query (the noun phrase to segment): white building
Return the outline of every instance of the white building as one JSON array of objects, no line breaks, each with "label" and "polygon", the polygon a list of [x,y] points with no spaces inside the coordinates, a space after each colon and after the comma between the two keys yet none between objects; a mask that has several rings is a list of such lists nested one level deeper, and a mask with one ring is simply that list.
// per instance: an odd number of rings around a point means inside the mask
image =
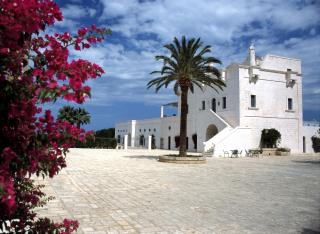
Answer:
[{"label": "white building", "polygon": [[[189,151],[196,151],[200,152],[212,150],[215,156],[223,155],[223,151],[227,151],[235,149],[242,150],[259,147],[262,129],[276,128],[281,134],[281,141],[280,146],[290,148],[292,153],[313,152],[311,138],[320,126],[303,126],[302,89],[301,60],[269,54],[262,58],[255,56],[254,45],[250,45],[248,58],[242,63],[232,63],[221,73],[226,83],[226,88],[218,93],[212,89],[204,87],[204,92],[196,88],[194,93],[189,93],[188,100],[187,147]],[[115,133],[119,142],[123,142],[124,136],[128,134],[128,145],[132,147],[147,146],[148,136],[152,136],[155,147],[162,149],[177,149],[175,137],[179,135],[180,97],[177,102],[166,104],[177,107],[177,115],[168,117],[164,115],[164,106],[161,106],[161,114],[160,118],[137,120],[116,124]]]}]

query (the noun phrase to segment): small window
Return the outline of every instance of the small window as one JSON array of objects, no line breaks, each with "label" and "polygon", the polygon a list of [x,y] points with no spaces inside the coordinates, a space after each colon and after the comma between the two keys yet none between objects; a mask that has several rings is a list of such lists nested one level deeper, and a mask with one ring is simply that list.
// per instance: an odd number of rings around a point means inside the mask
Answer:
[{"label": "small window", "polygon": [[222,108],[225,109],[226,109],[226,97],[223,97],[223,101],[222,99],[223,103]]},{"label": "small window", "polygon": [[292,98],[288,98],[288,110],[293,110],[293,102]]},{"label": "small window", "polygon": [[156,129],[154,127],[154,132],[156,132]]},{"label": "small window", "polygon": [[149,132],[151,132],[151,129],[149,129]]},{"label": "small window", "polygon": [[202,110],[205,110],[205,101],[202,101]]},{"label": "small window", "polygon": [[255,108],[256,106],[256,95],[251,95],[251,107]]},{"label": "small window", "polygon": [[144,132],[146,132],[146,129],[144,129]]},{"label": "small window", "polygon": [[139,132],[141,132],[141,129],[139,129]]},{"label": "small window", "polygon": [[168,129],[171,130],[171,126],[169,126]]}]

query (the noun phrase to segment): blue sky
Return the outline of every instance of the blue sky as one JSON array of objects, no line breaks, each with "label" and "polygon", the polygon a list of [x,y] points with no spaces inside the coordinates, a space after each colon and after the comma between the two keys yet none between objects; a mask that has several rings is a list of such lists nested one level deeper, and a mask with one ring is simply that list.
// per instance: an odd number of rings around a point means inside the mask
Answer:
[{"label": "blue sky", "polygon": [[[239,62],[245,59],[250,41],[255,41],[257,55],[263,56],[268,53],[298,58],[302,59],[304,120],[320,119],[320,1],[314,0],[287,1],[271,0],[165,0],[57,0],[64,16],[64,20],[58,23],[50,30],[75,32],[78,27],[87,26],[94,24],[112,29],[113,33],[105,42],[81,53],[71,50],[71,56],[85,58],[102,66],[106,72],[102,78],[89,82],[92,88],[92,98],[83,106],[91,113],[91,123],[84,128],[94,130],[111,127],[117,122],[132,119],[141,119],[159,116],[160,105],[177,99],[171,89],[163,90],[156,95],[153,90],[146,90],[146,83],[152,78],[149,73],[162,65],[154,60],[154,56],[165,52],[161,46],[172,41],[174,36],[201,37],[205,44],[213,45],[212,55],[220,59],[223,63],[222,68],[233,62]],[[61,107],[60,103],[50,106],[55,112]]]}]

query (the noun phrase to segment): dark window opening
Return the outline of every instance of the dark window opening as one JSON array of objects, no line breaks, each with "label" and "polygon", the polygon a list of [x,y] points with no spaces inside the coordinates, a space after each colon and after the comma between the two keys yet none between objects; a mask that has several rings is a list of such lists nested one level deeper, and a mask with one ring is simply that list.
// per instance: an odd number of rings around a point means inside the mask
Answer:
[{"label": "dark window opening", "polygon": [[226,97],[223,97],[223,101],[222,99],[223,103],[222,105],[223,109],[226,109]]},{"label": "dark window opening", "polygon": [[202,110],[205,110],[205,101],[202,101]]},{"label": "dark window opening", "polygon": [[175,136],[175,148],[178,148],[180,145],[180,136]]},{"label": "dark window opening", "polygon": [[211,107],[212,111],[216,112],[216,100],[217,99],[213,98],[211,103]]},{"label": "dark window opening", "polygon": [[256,95],[251,95],[251,107],[255,108],[256,106]]},{"label": "dark window opening", "polygon": [[293,108],[293,102],[292,98],[288,98],[288,110],[292,110]]}]

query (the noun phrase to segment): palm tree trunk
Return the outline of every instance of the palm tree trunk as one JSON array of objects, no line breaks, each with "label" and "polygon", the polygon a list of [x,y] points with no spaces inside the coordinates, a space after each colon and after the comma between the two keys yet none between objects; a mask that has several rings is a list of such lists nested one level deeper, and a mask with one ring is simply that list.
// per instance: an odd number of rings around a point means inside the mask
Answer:
[{"label": "palm tree trunk", "polygon": [[186,157],[186,145],[187,127],[187,123],[188,105],[187,101],[188,93],[188,87],[181,87],[181,105],[180,124],[180,141],[179,156],[182,157]]}]

